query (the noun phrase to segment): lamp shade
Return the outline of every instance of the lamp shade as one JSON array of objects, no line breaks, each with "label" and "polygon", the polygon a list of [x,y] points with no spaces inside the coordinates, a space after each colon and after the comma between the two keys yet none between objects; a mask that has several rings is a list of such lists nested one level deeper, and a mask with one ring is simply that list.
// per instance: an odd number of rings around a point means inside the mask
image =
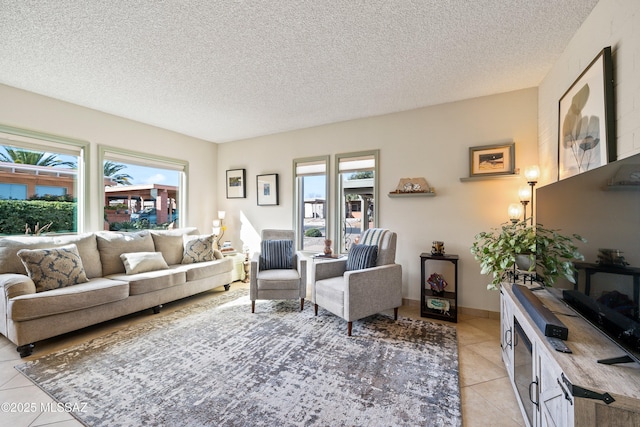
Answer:
[{"label": "lamp shade", "polygon": [[538,166],[537,165],[533,165],[525,168],[525,173],[524,171],[525,177],[528,182],[537,182],[538,179],[540,175],[540,170]]},{"label": "lamp shade", "polygon": [[525,185],[524,185],[519,188],[518,192],[519,198],[521,202],[529,202],[531,198],[531,190],[529,186]]},{"label": "lamp shade", "polygon": [[226,212],[224,211],[218,211],[218,218],[222,220],[224,220],[226,215]]},{"label": "lamp shade", "polygon": [[509,205],[508,209],[508,213],[510,220],[515,222],[519,221],[523,213],[523,208],[521,204],[517,203],[513,203]]}]

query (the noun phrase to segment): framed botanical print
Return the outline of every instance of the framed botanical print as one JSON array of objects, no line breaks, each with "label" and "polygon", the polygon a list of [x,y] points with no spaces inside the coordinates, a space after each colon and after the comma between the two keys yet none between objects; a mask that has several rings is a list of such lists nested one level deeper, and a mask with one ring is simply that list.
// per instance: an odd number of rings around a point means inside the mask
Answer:
[{"label": "framed botanical print", "polygon": [[228,199],[237,198],[245,198],[246,196],[245,187],[246,189],[245,178],[245,169],[236,169],[232,170],[226,170],[226,196]]},{"label": "framed botanical print", "polygon": [[611,53],[611,47],[602,50],[559,100],[558,138],[558,179],[563,179],[598,167],[616,160],[615,111],[613,88],[613,69]]},{"label": "framed botanical print", "polygon": [[262,175],[257,175],[256,179],[257,187],[257,205],[262,206],[279,205],[278,192],[278,174],[264,174]]}]

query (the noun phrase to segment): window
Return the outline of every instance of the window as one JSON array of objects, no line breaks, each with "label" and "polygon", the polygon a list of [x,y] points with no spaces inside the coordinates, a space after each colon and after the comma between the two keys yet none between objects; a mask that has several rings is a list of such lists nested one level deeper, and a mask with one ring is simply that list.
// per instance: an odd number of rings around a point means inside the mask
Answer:
[{"label": "window", "polygon": [[358,242],[361,234],[367,229],[377,227],[377,216],[375,212],[375,205],[377,198],[377,173],[379,150],[373,150],[364,152],[341,154],[336,155],[336,180],[338,201],[337,206],[337,216],[340,222],[337,232],[338,236],[335,250],[345,254],[352,245]]},{"label": "window", "polygon": [[27,184],[18,184],[0,183],[0,199],[5,200],[27,200]]},{"label": "window", "polygon": [[294,199],[296,230],[298,249],[318,253],[324,250],[324,241],[328,235],[327,231],[328,223],[327,216],[328,208],[327,204],[328,184],[327,174],[329,159],[328,155],[312,158],[298,159],[294,160],[294,176],[295,182],[293,187],[296,195]]},{"label": "window", "polygon": [[26,229],[33,231],[50,224],[47,232],[65,233],[82,231],[84,227],[84,217],[86,210],[85,184],[87,179],[86,174],[86,161],[89,144],[86,142],[0,125],[0,234],[7,235],[24,234]]},{"label": "window", "polygon": [[65,196],[67,193],[67,189],[64,187],[63,187],[36,185],[35,190],[35,196]]},{"label": "window", "polygon": [[185,209],[185,187],[187,168],[187,162],[108,147],[100,147],[104,176],[104,185],[101,189],[104,195],[104,212],[105,226],[112,230],[126,230],[167,228],[172,225],[176,227],[184,223]]}]

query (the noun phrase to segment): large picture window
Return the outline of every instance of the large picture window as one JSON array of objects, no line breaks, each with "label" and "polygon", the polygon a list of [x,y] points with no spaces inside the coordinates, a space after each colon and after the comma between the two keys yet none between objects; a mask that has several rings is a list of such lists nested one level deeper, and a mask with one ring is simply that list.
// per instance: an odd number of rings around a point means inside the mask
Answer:
[{"label": "large picture window", "polygon": [[346,253],[352,245],[357,243],[362,233],[369,228],[377,227],[377,216],[375,212],[375,204],[377,200],[377,174],[379,150],[341,154],[336,154],[336,180],[338,201],[337,206],[337,216],[340,222],[337,232],[338,236],[336,247],[340,253]]},{"label": "large picture window", "polygon": [[184,223],[186,202],[184,199],[187,168],[187,162],[108,147],[101,147],[100,151],[104,174],[103,199],[105,229],[114,230],[160,229],[176,227]]},{"label": "large picture window", "polygon": [[316,157],[294,160],[294,167],[295,211],[294,216],[296,224],[296,234],[298,238],[298,246],[300,250],[318,253],[322,252],[325,246],[324,241],[329,235],[327,214],[328,210],[328,174],[329,156]]},{"label": "large picture window", "polygon": [[84,215],[86,211],[85,183],[87,179],[86,162],[88,143],[61,137],[0,125],[0,235],[32,234],[44,230],[49,233],[75,233],[84,229]]}]

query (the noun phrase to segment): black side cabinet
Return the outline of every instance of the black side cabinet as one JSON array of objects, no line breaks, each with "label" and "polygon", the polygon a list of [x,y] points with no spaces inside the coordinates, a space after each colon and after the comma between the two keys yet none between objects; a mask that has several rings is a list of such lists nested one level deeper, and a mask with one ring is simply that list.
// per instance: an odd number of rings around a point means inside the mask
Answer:
[{"label": "black side cabinet", "polygon": [[[420,255],[421,263],[421,316],[439,319],[453,322],[457,322],[457,312],[458,306],[457,302],[458,280],[458,255],[433,255],[429,253],[423,253]],[[432,290],[430,285],[427,283],[428,277],[426,273],[426,262],[431,262],[435,268],[438,263],[453,263],[453,283],[451,280],[451,274],[444,274],[440,272],[444,277],[448,285],[443,292],[437,292]]]}]

